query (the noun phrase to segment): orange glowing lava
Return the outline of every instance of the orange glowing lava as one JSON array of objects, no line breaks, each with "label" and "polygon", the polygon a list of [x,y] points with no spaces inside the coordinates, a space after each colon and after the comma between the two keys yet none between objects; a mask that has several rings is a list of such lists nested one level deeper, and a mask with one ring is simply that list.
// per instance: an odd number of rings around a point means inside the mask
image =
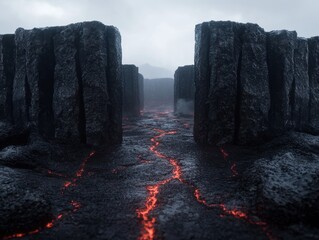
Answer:
[{"label": "orange glowing lava", "polygon": [[[153,240],[155,236],[155,228],[156,218],[153,216],[151,216],[151,212],[156,208],[158,201],[158,195],[160,191],[160,188],[174,179],[175,179],[193,189],[195,198],[197,202],[209,208],[216,208],[221,210],[222,212],[221,216],[227,215],[235,218],[243,220],[253,225],[260,226],[262,230],[267,236],[270,240],[276,239],[271,233],[268,228],[269,228],[265,222],[257,221],[241,209],[237,208],[231,208],[227,206],[223,203],[208,203],[201,195],[200,190],[190,183],[183,179],[182,174],[181,168],[177,160],[169,157],[165,155],[158,150],[158,146],[161,144],[159,139],[167,135],[172,135],[176,134],[176,131],[166,131],[159,129],[154,129],[158,134],[151,139],[152,145],[148,148],[153,154],[159,158],[167,160],[171,165],[173,167],[172,172],[172,176],[154,185],[147,186],[148,195],[143,208],[137,209],[137,213],[138,217],[141,221],[142,227],[140,235],[138,240]],[[236,163],[232,163],[231,168],[232,176],[236,176],[238,175]],[[219,148],[225,161],[230,156],[223,148]]]},{"label": "orange glowing lava", "polygon": [[[56,222],[60,220],[65,216],[71,213],[71,212],[75,212],[79,210],[81,206],[81,204],[80,203],[73,200],[70,203],[72,207],[72,211],[65,211],[61,213],[60,213],[43,227],[39,227],[39,228],[28,232],[22,233],[18,233],[3,237],[4,240],[15,238],[20,238],[24,237],[28,235],[33,235],[38,233],[43,230],[52,228],[55,226]],[[95,151],[92,151],[83,161],[79,169],[76,173],[74,178],[70,181],[68,181],[64,182],[61,194],[63,195],[64,191],[65,190],[71,186],[76,186],[75,182],[76,183],[78,179],[82,177],[88,160],[95,155]],[[51,175],[64,176],[59,174],[54,173],[50,170],[48,170],[48,174]]]},{"label": "orange glowing lava", "polygon": [[176,134],[176,131],[166,131],[159,129],[153,129],[159,134],[152,138],[151,137],[152,146],[148,149],[159,158],[167,160],[171,164],[173,168],[172,172],[172,176],[154,185],[147,186],[148,195],[144,207],[140,209],[137,209],[137,214],[139,219],[141,219],[142,227],[141,234],[140,232],[139,240],[153,240],[155,235],[155,228],[156,218],[149,215],[155,208],[157,204],[158,199],[157,198],[159,191],[160,187],[166,184],[175,179],[182,181],[181,173],[181,169],[178,164],[177,160],[168,157],[158,151],[157,149],[160,144],[159,139],[167,135],[172,135]]}]

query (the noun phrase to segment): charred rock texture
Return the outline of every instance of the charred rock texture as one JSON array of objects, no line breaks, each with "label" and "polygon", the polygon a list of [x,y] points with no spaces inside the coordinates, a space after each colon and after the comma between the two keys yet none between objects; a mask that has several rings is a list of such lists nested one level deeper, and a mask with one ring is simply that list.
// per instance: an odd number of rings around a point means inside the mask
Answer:
[{"label": "charred rock texture", "polygon": [[[174,112],[177,113],[189,112],[193,112],[193,105],[195,88],[194,83],[194,65],[190,65],[186,66],[180,67],[175,71],[174,78]],[[183,109],[183,107],[187,108],[188,109]]]},{"label": "charred rock texture", "polygon": [[318,225],[316,220],[319,213],[319,206],[318,202],[319,196],[317,183],[319,170],[318,161],[318,143],[319,145],[318,137],[301,133],[288,133],[261,147],[258,152],[263,153],[261,158],[254,162],[252,166],[246,172],[244,188],[257,193],[254,200],[258,206],[264,206],[259,210],[260,214],[274,222],[282,224],[289,224],[301,221],[308,222]]},{"label": "charred rock texture", "polygon": [[170,106],[172,106],[174,99],[174,80],[170,78],[159,78],[157,79],[145,79],[144,82],[144,92],[145,108],[153,109],[159,106],[165,107]]},{"label": "charred rock texture", "polygon": [[84,22],[61,27],[28,30],[18,29],[15,34],[16,56],[15,65],[16,67],[12,93],[13,111],[13,122],[19,125],[29,126],[41,136],[50,139],[79,142],[97,145],[103,143],[121,143],[122,133],[121,123],[122,115],[121,110],[122,102],[121,65],[121,39],[118,30],[113,27],[106,26],[98,22]]},{"label": "charred rock texture", "polygon": [[15,38],[13,34],[6,35],[0,35],[0,119],[3,120],[12,121],[13,117],[12,106],[12,95],[13,83],[15,72],[15,43],[14,38]]},{"label": "charred rock texture", "polygon": [[140,105],[140,110],[142,111],[144,108],[144,77],[143,75],[139,73],[138,77],[139,79],[139,93],[140,99],[139,97]]},{"label": "charred rock texture", "polygon": [[319,128],[319,37],[314,37],[309,39],[308,38],[309,54],[309,66],[308,70],[309,76],[309,88],[310,86],[309,95],[310,99],[309,104],[309,126],[312,132],[315,128],[317,132]]},{"label": "charred rock texture", "polygon": [[123,114],[127,116],[139,116],[140,114],[140,90],[139,81],[138,68],[134,65],[123,65],[122,73],[123,89]]},{"label": "charred rock texture", "polygon": [[0,199],[0,238],[14,233],[21,232],[32,231],[39,228],[39,226],[44,226],[48,221],[52,219],[51,206],[50,202],[41,194],[32,189],[27,189],[24,187],[19,185],[19,181],[23,181],[23,175],[20,174],[12,169],[1,166],[0,171],[1,175],[0,184],[1,188]]},{"label": "charred rock texture", "polygon": [[[314,39],[309,40],[298,38],[296,32],[282,31],[275,31],[267,33],[256,24],[245,24],[230,22],[215,22],[211,21],[196,26],[195,65],[195,114],[194,137],[197,142],[203,144],[214,144],[233,143],[246,145],[258,143],[271,136],[281,134],[287,130],[310,131],[314,132],[317,127],[318,121],[319,109],[315,110],[317,105],[316,100],[317,63],[316,44]],[[312,42],[312,47],[307,48]],[[313,105],[314,111],[310,110]]]}]

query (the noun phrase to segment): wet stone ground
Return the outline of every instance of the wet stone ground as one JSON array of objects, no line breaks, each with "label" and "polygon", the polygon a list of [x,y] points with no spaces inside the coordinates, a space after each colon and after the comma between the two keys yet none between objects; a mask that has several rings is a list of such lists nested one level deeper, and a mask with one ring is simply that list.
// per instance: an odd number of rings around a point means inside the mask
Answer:
[{"label": "wet stone ground", "polygon": [[250,200],[242,194],[243,183],[242,174],[251,164],[252,160],[249,156],[257,153],[231,146],[200,148],[194,143],[192,133],[192,118],[174,116],[170,111],[153,112],[149,111],[137,119],[124,119],[124,140],[122,145],[117,147],[96,149],[85,148],[70,153],[62,159],[47,164],[44,171],[29,169],[17,169],[23,177],[21,184],[44,193],[46,198],[50,200],[53,214],[52,219],[44,227],[27,232],[13,234],[3,239],[10,239],[20,238],[25,239],[283,239],[315,239],[317,230],[298,225],[281,227],[264,220],[250,205]]}]

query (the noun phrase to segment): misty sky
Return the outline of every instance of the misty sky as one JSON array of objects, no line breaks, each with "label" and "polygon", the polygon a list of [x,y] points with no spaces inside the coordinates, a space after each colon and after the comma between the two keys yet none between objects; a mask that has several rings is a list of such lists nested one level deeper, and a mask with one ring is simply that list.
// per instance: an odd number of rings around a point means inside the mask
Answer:
[{"label": "misty sky", "polygon": [[119,28],[122,38],[123,62],[139,65],[146,63],[173,71],[180,65],[193,64],[194,52],[194,29],[195,25],[204,21],[217,20],[230,20],[242,22],[252,22],[257,23],[267,31],[277,29],[297,30],[299,36],[307,37],[319,35],[319,13],[319,0],[314,0],[0,0],[0,34],[7,33],[13,33],[17,27],[28,28],[61,25],[82,21],[97,20],[107,25],[113,25]]}]

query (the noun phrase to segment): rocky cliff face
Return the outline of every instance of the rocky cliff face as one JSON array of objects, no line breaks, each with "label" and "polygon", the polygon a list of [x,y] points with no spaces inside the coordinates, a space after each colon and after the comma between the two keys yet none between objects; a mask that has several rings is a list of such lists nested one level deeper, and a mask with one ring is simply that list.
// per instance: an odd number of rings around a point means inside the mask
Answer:
[{"label": "rocky cliff face", "polygon": [[123,65],[122,70],[123,93],[123,114],[127,116],[139,116],[140,114],[140,90],[139,81],[138,68],[134,65]]},{"label": "rocky cliff face", "polygon": [[[175,71],[174,78],[174,112],[177,113],[183,112],[187,110],[189,110],[186,112],[190,112],[193,111],[194,91],[195,91],[194,78],[194,65],[187,65],[189,66],[177,67],[179,68]],[[183,109],[183,108],[187,108],[188,109]]]},{"label": "rocky cliff face", "polygon": [[318,79],[316,70],[318,57],[316,38],[306,39],[298,38],[296,32],[286,31],[275,31],[267,33],[256,24],[245,24],[230,22],[217,22],[211,21],[196,26],[195,67],[195,117],[194,136],[196,141],[202,144],[216,144],[231,143],[244,144],[257,143],[270,136],[280,134],[287,130],[308,131],[313,131],[318,128],[319,109],[314,110],[318,104],[315,103],[318,95],[315,90]]},{"label": "rocky cliff face", "polygon": [[[120,143],[122,139],[122,129],[121,125],[122,113],[121,48],[121,38],[117,29],[97,22],[84,22],[61,27],[56,27],[30,30],[18,29],[13,37],[8,35],[10,48],[2,41],[0,45],[7,53],[2,50],[0,62],[0,75],[1,83],[7,81],[6,89],[8,98],[6,118],[12,116],[12,122],[19,125],[29,126],[43,137],[57,140],[81,142],[90,144],[113,143]],[[5,111],[2,104],[5,91],[1,86],[1,111]]]}]

